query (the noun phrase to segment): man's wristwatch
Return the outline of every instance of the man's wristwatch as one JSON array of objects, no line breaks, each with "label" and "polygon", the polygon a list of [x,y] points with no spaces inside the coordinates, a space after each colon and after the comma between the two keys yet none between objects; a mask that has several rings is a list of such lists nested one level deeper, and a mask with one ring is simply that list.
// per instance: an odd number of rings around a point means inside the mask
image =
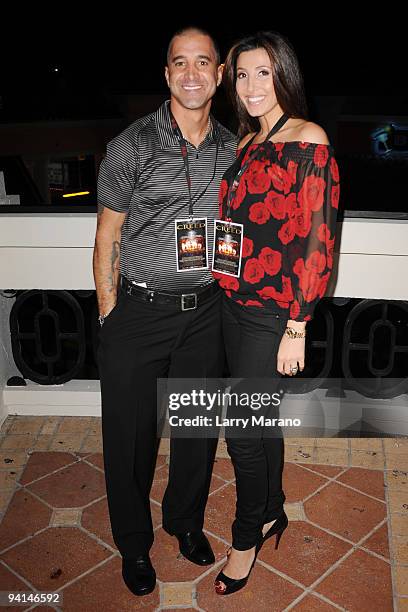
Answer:
[{"label": "man's wristwatch", "polygon": [[290,327],[286,327],[284,334],[290,338],[294,339],[297,338],[305,338],[306,334],[306,328],[302,331],[297,331],[294,329]]}]

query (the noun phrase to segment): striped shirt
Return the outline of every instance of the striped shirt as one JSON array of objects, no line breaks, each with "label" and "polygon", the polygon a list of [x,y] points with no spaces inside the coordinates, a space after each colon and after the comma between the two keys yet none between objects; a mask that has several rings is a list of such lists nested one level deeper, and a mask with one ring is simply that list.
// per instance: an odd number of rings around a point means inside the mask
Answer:
[{"label": "striped shirt", "polygon": [[[187,142],[188,160],[191,179],[191,190],[194,207],[194,217],[207,217],[208,237],[209,270],[192,270],[177,273],[175,231],[175,220],[188,217],[189,195],[180,144],[172,129],[169,110],[169,99],[154,112],[137,120],[107,144],[107,153],[100,166],[97,186],[99,203],[115,211],[128,213],[122,226],[120,256],[120,273],[135,283],[146,283],[149,289],[181,293],[213,282],[211,271],[213,244],[213,219],[218,217],[218,191],[223,174],[236,158],[237,137],[211,116],[211,126],[207,135],[197,148]],[[204,194],[197,200],[204,190]]]}]

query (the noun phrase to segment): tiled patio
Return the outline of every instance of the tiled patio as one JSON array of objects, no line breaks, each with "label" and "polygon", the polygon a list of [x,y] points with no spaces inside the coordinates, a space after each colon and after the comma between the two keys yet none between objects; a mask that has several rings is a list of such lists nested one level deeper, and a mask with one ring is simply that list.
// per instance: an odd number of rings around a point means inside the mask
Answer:
[{"label": "tiled patio", "polygon": [[[215,566],[201,568],[190,563],[179,554],[175,539],[168,536],[161,527],[161,500],[167,480],[167,455],[159,455],[151,498],[156,537],[151,556],[159,578],[155,591],[147,597],[135,598],[121,580],[121,561],[111,536],[106,502],[101,445],[100,419],[91,417],[25,417],[9,416],[0,431],[0,591],[62,591],[63,608],[38,605],[35,610],[61,609],[65,612],[124,612],[128,610],[190,610],[252,612],[293,610],[299,612],[342,610],[361,612],[408,611],[408,438],[286,439],[284,487],[287,498],[285,506],[290,523],[276,552],[271,544],[262,550],[247,587],[235,595],[223,598],[213,593],[214,576],[224,563],[235,505],[235,487],[231,463],[221,441],[214,471],[205,528],[216,555]],[[2,610],[35,609],[27,606]]]}]

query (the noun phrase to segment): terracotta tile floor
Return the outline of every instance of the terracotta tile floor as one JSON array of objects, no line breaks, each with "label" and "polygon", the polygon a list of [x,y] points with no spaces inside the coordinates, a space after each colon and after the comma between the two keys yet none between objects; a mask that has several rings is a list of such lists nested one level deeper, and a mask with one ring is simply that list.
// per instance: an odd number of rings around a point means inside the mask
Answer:
[{"label": "terracotta tile floor", "polygon": [[[285,439],[284,489],[287,498],[285,506],[290,522],[277,551],[270,545],[263,548],[246,589],[230,597],[219,597],[213,593],[213,578],[224,563],[235,506],[234,473],[222,440],[219,446],[207,508],[205,529],[216,555],[216,565],[202,568],[188,562],[180,555],[174,538],[168,536],[161,527],[161,501],[168,477],[167,454],[159,454],[151,499],[155,538],[151,554],[158,576],[157,588],[149,597],[135,598],[121,580],[121,560],[111,536],[104,482],[100,419],[92,417],[31,417],[9,416],[0,431],[0,590],[30,591],[35,590],[58,591],[63,595],[63,607],[38,605],[35,610],[119,612],[142,609],[148,610],[260,611],[328,612],[335,609],[360,612],[408,610],[408,438]],[[0,608],[6,610],[35,609],[26,605],[19,608]]]}]

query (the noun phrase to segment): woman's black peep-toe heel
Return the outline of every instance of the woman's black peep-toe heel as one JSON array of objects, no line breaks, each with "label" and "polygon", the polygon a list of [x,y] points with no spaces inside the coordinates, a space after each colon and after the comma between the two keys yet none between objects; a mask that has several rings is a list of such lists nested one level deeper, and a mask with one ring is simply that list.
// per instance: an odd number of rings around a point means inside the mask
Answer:
[{"label": "woman's black peep-toe heel", "polygon": [[255,556],[247,576],[239,579],[234,579],[227,576],[221,571],[217,576],[215,582],[215,590],[217,594],[224,595],[231,594],[243,588],[247,582],[257,558],[257,556],[263,545],[269,538],[276,534],[275,550],[278,548],[279,542],[283,532],[288,525],[288,519],[285,511],[282,511],[281,515],[278,517],[270,528],[260,540],[256,546]]}]

